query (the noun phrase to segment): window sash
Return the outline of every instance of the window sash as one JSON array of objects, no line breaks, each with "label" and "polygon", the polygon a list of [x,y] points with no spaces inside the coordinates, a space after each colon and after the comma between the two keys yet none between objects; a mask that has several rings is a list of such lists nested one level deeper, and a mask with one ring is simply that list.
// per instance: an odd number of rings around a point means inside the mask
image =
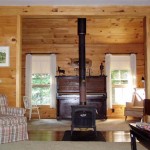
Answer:
[{"label": "window sash", "polygon": [[[50,75],[48,74],[40,74],[38,73],[36,77],[36,74],[34,74],[32,75],[32,79],[34,78],[34,84],[32,80],[32,102],[34,104],[36,103],[38,105],[49,105],[50,103]],[[49,80],[48,81],[43,81],[46,80],[49,78]],[[38,80],[36,83],[36,79]],[[47,82],[47,85],[46,83]]]},{"label": "window sash", "polygon": [[113,88],[112,89],[112,100],[113,104],[125,105],[127,99],[131,99],[131,95],[129,94],[127,93],[129,93],[129,89],[126,87],[115,87]]},{"label": "window sash", "polygon": [[111,73],[112,91],[112,103],[115,104],[125,104],[127,94],[126,94],[128,90],[129,79],[128,78],[129,71],[127,70],[113,70]]}]

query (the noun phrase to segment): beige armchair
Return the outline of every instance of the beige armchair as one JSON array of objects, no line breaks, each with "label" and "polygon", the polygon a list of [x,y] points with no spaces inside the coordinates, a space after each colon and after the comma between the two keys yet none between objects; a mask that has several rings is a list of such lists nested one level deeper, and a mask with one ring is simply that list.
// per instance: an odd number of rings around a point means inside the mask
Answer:
[{"label": "beige armchair", "polygon": [[145,94],[144,89],[140,88],[142,89],[135,89],[135,92],[133,94],[132,101],[130,102],[126,102],[126,104],[124,112],[125,120],[127,119],[127,116],[137,117],[142,119],[144,113],[143,112],[144,108],[143,104],[144,106],[144,101],[143,101],[145,97]]}]

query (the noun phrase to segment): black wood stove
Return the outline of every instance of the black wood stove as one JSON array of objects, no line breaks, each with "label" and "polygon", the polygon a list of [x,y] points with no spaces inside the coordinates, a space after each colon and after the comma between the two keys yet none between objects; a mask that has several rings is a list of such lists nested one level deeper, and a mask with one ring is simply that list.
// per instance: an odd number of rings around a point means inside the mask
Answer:
[{"label": "black wood stove", "polygon": [[96,135],[96,126],[95,122],[96,118],[96,107],[92,106],[84,105],[79,105],[77,106],[72,106],[72,118],[71,133],[71,135],[75,127],[76,128],[93,128]]},{"label": "black wood stove", "polygon": [[96,127],[95,123],[96,117],[96,107],[92,106],[86,105],[86,71],[85,50],[85,43],[86,25],[86,18],[78,18],[78,26],[79,44],[79,85],[80,101],[80,105],[72,106],[72,110],[71,115],[72,118],[71,133],[73,133],[74,128],[93,128],[96,134]]}]

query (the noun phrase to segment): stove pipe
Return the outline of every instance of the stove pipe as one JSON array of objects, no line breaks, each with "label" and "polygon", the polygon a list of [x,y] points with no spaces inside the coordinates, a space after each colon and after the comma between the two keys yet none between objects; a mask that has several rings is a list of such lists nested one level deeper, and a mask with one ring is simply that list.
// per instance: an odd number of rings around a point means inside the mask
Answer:
[{"label": "stove pipe", "polygon": [[80,105],[85,105],[86,103],[86,66],[85,62],[86,64],[85,57],[85,43],[86,27],[86,18],[78,18],[78,27],[79,43],[79,84],[80,100]]}]

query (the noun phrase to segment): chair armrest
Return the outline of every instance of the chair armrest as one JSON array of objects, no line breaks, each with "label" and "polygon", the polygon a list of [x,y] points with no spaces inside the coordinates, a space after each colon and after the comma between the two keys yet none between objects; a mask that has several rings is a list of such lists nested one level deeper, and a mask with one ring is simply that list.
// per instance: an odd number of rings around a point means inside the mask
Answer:
[{"label": "chair armrest", "polygon": [[26,110],[24,108],[14,107],[6,107],[6,114],[9,115],[20,116],[24,116]]},{"label": "chair armrest", "polygon": [[133,107],[133,102],[126,102],[126,107],[129,107],[127,108],[132,107]]}]

